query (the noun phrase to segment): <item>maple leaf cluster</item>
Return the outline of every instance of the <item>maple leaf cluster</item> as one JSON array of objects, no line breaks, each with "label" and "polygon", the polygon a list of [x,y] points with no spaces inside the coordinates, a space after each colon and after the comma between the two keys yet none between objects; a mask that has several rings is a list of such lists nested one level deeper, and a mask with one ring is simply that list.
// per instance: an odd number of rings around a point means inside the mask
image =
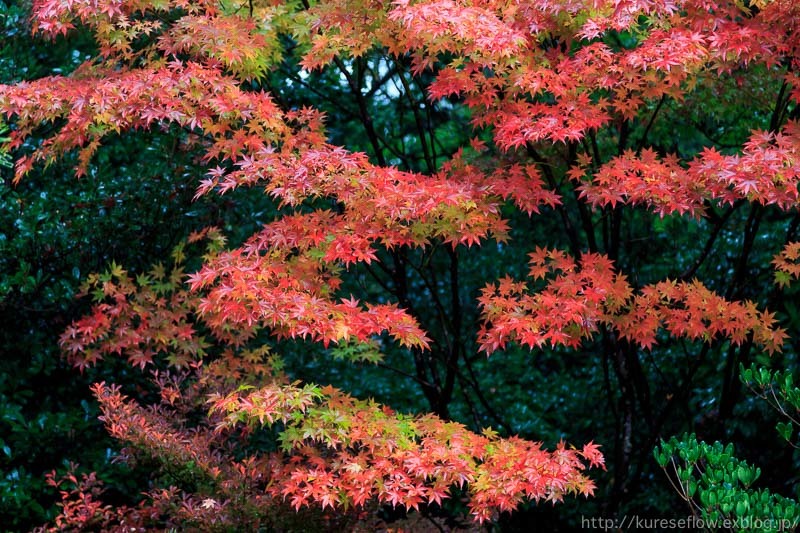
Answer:
[{"label": "maple leaf cluster", "polygon": [[125,356],[131,365],[143,369],[159,355],[166,355],[170,364],[178,368],[185,367],[205,354],[208,343],[202,336],[198,335],[190,315],[196,304],[196,297],[185,290],[176,290],[183,281],[183,271],[179,268],[173,269],[167,278],[163,265],[157,265],[151,272],[138,276],[136,283],[119,265],[112,265],[108,273],[90,275],[84,286],[85,291],[90,292],[97,303],[92,312],[70,325],[61,335],[60,344],[69,362],[82,371],[108,356]]},{"label": "maple leaf cluster", "polygon": [[[576,451],[562,443],[553,452],[520,438],[500,439],[488,432],[479,436],[459,424],[430,415],[415,417],[401,415],[372,401],[359,401],[333,388],[287,381],[279,362],[265,345],[255,350],[245,346],[256,330],[237,322],[236,308],[218,314],[233,328],[219,324],[205,311],[206,300],[185,284],[182,266],[177,262],[169,273],[160,265],[134,279],[118,265],[88,279],[84,289],[97,300],[92,312],[69,326],[60,342],[70,361],[80,369],[124,353],[131,365],[151,369],[160,400],[148,408],[123,395],[119,386],[97,383],[92,389],[101,406],[102,419],[111,435],[130,446],[122,455],[131,463],[143,454],[173,468],[192,464],[192,476],[199,476],[215,489],[186,494],[176,488],[151,494],[142,507],[111,510],[87,495],[95,494],[86,488],[63,493],[61,524],[79,525],[72,508],[82,505],[84,514],[109,523],[145,523],[171,502],[181,499],[185,512],[172,517],[210,526],[235,523],[234,491],[249,486],[248,501],[255,508],[286,500],[296,509],[314,504],[345,509],[377,501],[416,510],[423,504],[441,504],[455,486],[468,487],[472,497],[470,507],[474,519],[481,522],[493,518],[497,511],[512,510],[524,499],[560,501],[565,494],[592,494],[595,484],[583,473],[588,466],[604,466],[604,458],[594,443]],[[369,338],[376,324],[391,324],[389,330],[401,343],[422,333],[399,308],[384,306],[360,310],[354,302],[330,310],[347,335]],[[229,443],[233,438],[245,447],[248,438],[264,426],[282,425],[278,439],[284,452],[241,461],[233,458]],[[225,242],[215,229],[192,236],[192,242],[208,240],[205,256],[210,262],[229,253],[216,252]],[[322,342],[343,340],[321,338],[327,330],[321,319],[302,330],[295,312],[291,332],[303,331]],[[210,412],[200,425],[191,424],[192,414],[204,403]],[[199,512],[199,505],[210,497],[219,503],[215,513]],[[327,308],[313,300],[301,308],[317,315]],[[373,320],[356,332],[360,314]],[[173,252],[173,258],[183,258],[183,244]],[[164,362],[171,368],[167,371],[152,370]],[[312,277],[301,277],[291,278],[312,283]],[[211,338],[199,333],[210,327]],[[241,312],[254,306],[242,305]]]},{"label": "maple leaf cluster", "polygon": [[[559,500],[567,493],[591,494],[595,485],[581,473],[585,462],[603,467],[603,457],[592,442],[580,450],[568,449],[562,442],[554,452],[543,451],[541,445],[516,438],[504,439],[471,433],[461,426],[429,416],[418,418],[400,417],[388,409],[355,400],[332,389],[321,391],[315,387],[276,386],[211,398],[212,415],[219,410],[226,414],[215,430],[199,428],[189,431],[176,426],[174,413],[145,410],[121,395],[118,388],[98,383],[93,389],[102,407],[102,418],[112,435],[131,445],[129,462],[140,449],[170,465],[194,465],[186,475],[214,487],[213,496],[201,492],[183,493],[176,488],[149,492],[147,501],[135,508],[106,506],[99,499],[99,483],[92,475],[79,482],[72,473],[59,483],[51,473],[49,482],[55,486],[69,480],[79,488],[62,492],[62,511],[55,528],[103,523],[104,528],[154,524],[159,514],[179,503],[181,511],[168,513],[176,525],[186,518],[199,527],[234,526],[244,498],[256,510],[287,500],[295,510],[315,502],[325,507],[363,505],[373,500],[411,508],[449,498],[450,487],[468,485],[473,496],[470,506],[474,518],[482,522],[494,516],[496,510],[512,510],[523,498]],[[259,426],[271,418],[289,423],[282,436],[287,453],[237,461],[223,452],[225,439],[239,420]],[[298,424],[297,410],[308,413]]]},{"label": "maple leaf cluster", "polygon": [[[776,205],[787,210],[797,205],[800,164],[797,157],[800,146],[797,122],[789,122],[781,133],[755,132],[745,145],[742,154],[726,156],[711,148],[706,149],[683,169],[676,156],[658,157],[654,151],[646,149],[637,155],[630,151],[606,163],[592,175],[591,181],[580,185],[581,195],[594,205],[640,204],[646,205],[662,216],[675,213],[701,215],[709,201],[732,205],[738,200],[746,200],[764,205]],[[585,173],[578,168],[574,175],[581,176]]]},{"label": "maple leaf cluster", "polygon": [[504,347],[510,339],[535,349],[546,344],[578,347],[583,340],[598,332],[601,326],[614,327],[622,337],[644,348],[653,348],[659,328],[665,328],[672,336],[709,341],[715,337],[729,338],[734,344],[740,344],[750,336],[769,353],[779,351],[787,337],[785,330],[776,326],[775,314],[758,310],[753,302],[731,302],[709,290],[698,279],[691,282],[664,281],[643,287],[636,295],[624,276],[614,272],[611,261],[603,255],[584,254],[578,262],[561,251],[538,248],[531,256],[529,276],[534,280],[551,277],[541,291],[531,292],[525,283],[506,278],[485,288],[479,300],[484,320],[479,336],[482,351],[490,353]]},{"label": "maple leaf cluster", "polygon": [[[583,473],[583,459],[592,466],[604,466],[603,457],[591,442],[581,450],[568,449],[562,442],[553,453],[542,449],[541,445],[516,438],[498,439],[472,433],[459,424],[444,421],[432,415],[411,418],[395,414],[391,409],[370,402],[358,401],[330,387],[323,389],[314,397],[306,390],[267,387],[210,398],[211,411],[225,413],[222,427],[245,423],[261,426],[265,422],[283,421],[286,427],[281,437],[282,447],[291,454],[280,484],[272,489],[276,496],[288,497],[296,509],[315,501],[323,506],[362,505],[371,500],[417,510],[421,504],[442,504],[451,487],[468,485],[471,497],[470,508],[475,519],[482,522],[493,517],[496,511],[513,510],[523,499],[560,501],[566,493],[592,494],[595,485]],[[301,419],[295,416],[298,409],[305,414]]]},{"label": "maple leaf cluster", "polygon": [[790,242],[784,246],[780,253],[774,257],[772,263],[775,267],[775,282],[781,287],[786,287],[794,280],[800,278],[800,264],[797,262],[800,257],[800,243],[796,242]]},{"label": "maple leaf cluster", "polygon": [[[101,406],[102,419],[111,435],[128,445],[122,455],[131,464],[144,457],[156,458],[179,479],[189,475],[196,490],[188,493],[175,487],[151,492],[138,508],[111,508],[100,503],[93,479],[83,480],[81,490],[63,491],[62,513],[56,525],[85,526],[90,520],[104,523],[106,528],[122,524],[146,526],[164,509],[180,501],[180,513],[170,513],[170,520],[206,527],[239,525],[244,512],[251,526],[269,518],[265,510],[286,500],[296,510],[313,504],[333,508],[363,506],[373,501],[414,509],[448,499],[454,486],[470,488],[470,509],[475,520],[482,522],[495,516],[497,511],[512,510],[524,499],[560,501],[565,494],[591,494],[595,484],[583,473],[587,466],[604,467],[604,458],[593,442],[580,449],[568,448],[562,441],[553,452],[519,438],[500,439],[489,430],[479,436],[459,424],[430,415],[414,417],[400,415],[372,401],[359,401],[333,388],[288,383],[268,352],[245,354],[228,351],[214,361],[182,372],[153,372],[153,381],[160,392],[161,403],[147,409],[123,395],[119,386],[96,383],[92,389]],[[281,452],[235,459],[238,448],[230,448],[231,441],[244,448],[263,426],[280,425]],[[198,425],[190,422],[201,405],[209,405],[209,415]],[[205,504],[212,499],[213,510]]]}]

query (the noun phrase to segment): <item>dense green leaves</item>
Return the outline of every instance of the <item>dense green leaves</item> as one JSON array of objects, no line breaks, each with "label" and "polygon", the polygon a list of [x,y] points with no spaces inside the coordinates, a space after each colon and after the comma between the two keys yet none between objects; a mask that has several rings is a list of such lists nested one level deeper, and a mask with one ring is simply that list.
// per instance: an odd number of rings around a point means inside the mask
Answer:
[{"label": "dense green leaves", "polygon": [[769,490],[753,488],[761,473],[760,469],[736,458],[732,444],[724,446],[718,441],[711,445],[697,439],[694,434],[687,434],[662,443],[654,452],[657,463],[666,471],[674,488],[704,522],[707,529],[716,530],[748,531],[755,529],[762,531],[782,531],[795,528],[800,515],[800,505],[796,500],[773,494]]}]

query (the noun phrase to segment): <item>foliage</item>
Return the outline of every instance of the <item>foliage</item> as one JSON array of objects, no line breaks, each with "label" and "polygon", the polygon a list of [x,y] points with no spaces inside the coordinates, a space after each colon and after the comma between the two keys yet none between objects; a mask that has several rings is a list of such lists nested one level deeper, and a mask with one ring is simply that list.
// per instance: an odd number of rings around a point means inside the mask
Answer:
[{"label": "foliage", "polygon": [[775,282],[782,288],[787,286],[795,279],[800,278],[800,265],[796,262],[800,256],[800,242],[791,242],[786,245],[777,256],[776,255],[772,262],[775,267]]},{"label": "foliage", "polygon": [[[147,226],[147,250],[90,254],[110,270],[89,276],[82,292],[92,297],[92,309],[69,325],[59,340],[69,363],[92,375],[93,391],[109,433],[128,446],[122,458],[149,467],[153,485],[139,506],[101,504],[92,474],[68,473],[57,527],[134,524],[144,527],[273,528],[287,517],[275,501],[285,497],[296,510],[313,507],[349,523],[353,509],[388,504],[410,512],[456,514],[462,495],[474,521],[485,522],[534,502],[596,492],[586,469],[606,465],[594,440],[611,450],[603,511],[614,514],[634,501],[651,468],[646,455],[661,436],[694,427],[717,435],[748,429],[734,422],[740,363],[764,354],[796,360],[798,325],[780,295],[795,272],[798,192],[800,9],[791,1],[478,2],[441,0],[283,2],[208,0],[36,0],[32,25],[37,34],[62,42],[75,31],[92,38],[97,48],[68,75],[52,72],[0,86],[0,113],[12,126],[4,148],[15,153],[14,192],[51,181],[54,169],[71,167],[79,178],[121,191],[100,201],[106,210],[135,195],[120,244],[129,247]],[[363,361],[413,380],[432,415],[400,415],[380,401],[356,399],[334,387],[295,380],[340,368],[353,381],[352,363]],[[746,464],[690,438],[671,442],[657,457],[665,464],[673,453],[691,464],[677,474],[686,482],[700,457],[712,467],[693,491],[722,497],[715,486],[732,468],[754,478]],[[551,450],[514,435],[543,439],[523,409],[498,410],[495,394],[535,407]],[[29,263],[20,263],[2,290],[15,297],[41,284]],[[774,510],[780,501],[744,486],[734,504],[757,499]],[[26,216],[82,218],[42,205],[24,210]],[[573,437],[590,443],[575,448],[562,443],[565,423]],[[531,390],[553,386],[544,399],[526,399]],[[496,389],[511,378],[519,381],[514,391]],[[564,374],[583,377],[586,388],[576,387]],[[492,369],[498,358],[509,362],[509,371]],[[304,366],[306,355],[332,358]],[[609,409],[597,413],[601,396]]]},{"label": "foliage", "polygon": [[[771,493],[767,490],[751,488],[761,474],[761,468],[751,466],[735,457],[732,444],[724,446],[718,441],[711,445],[698,440],[694,434],[686,434],[678,438],[672,437],[669,442],[662,442],[654,451],[655,460],[667,474],[673,487],[688,504],[693,514],[697,513],[705,521],[707,530],[728,529],[735,531],[746,531],[754,528],[766,531],[781,531],[796,527],[800,517],[800,504],[795,500]],[[739,379],[759,398],[764,400],[785,419],[776,424],[775,428],[780,436],[791,444],[795,426],[800,424],[796,416],[800,409],[800,388],[795,386],[792,373],[788,371],[772,371],[754,363],[746,368],[740,364]],[[776,268],[775,284],[784,288],[795,275],[796,243],[790,243],[771,261]]]},{"label": "foliage", "polygon": [[[12,166],[10,157],[8,153],[4,151],[0,151],[0,166],[8,168]],[[8,140],[8,138],[3,136],[4,134],[8,133],[8,129],[6,125],[0,122],[0,143],[6,143]]]},{"label": "foliage", "polygon": [[761,531],[783,531],[793,528],[797,524],[800,505],[794,500],[771,493],[767,490],[751,487],[760,475],[760,469],[736,458],[732,445],[723,446],[719,441],[711,445],[697,440],[696,435],[684,435],[679,438],[673,438],[657,447],[654,453],[658,464],[667,471],[674,488],[689,505],[693,513],[697,513],[710,530],[748,531],[754,529]]},{"label": "foliage", "polygon": [[[154,373],[162,407],[151,414],[120,394],[119,388],[99,383],[92,388],[103,410],[102,419],[113,436],[129,443],[172,468],[189,464],[214,486],[234,488],[253,510],[264,506],[263,490],[275,498],[288,497],[295,510],[311,503],[348,508],[375,500],[416,509],[423,503],[441,505],[451,486],[469,484],[472,514],[480,522],[492,517],[493,509],[512,510],[523,497],[559,501],[565,493],[591,493],[595,485],[581,473],[584,459],[596,467],[605,463],[596,445],[586,444],[581,451],[568,449],[563,443],[552,453],[522,439],[500,439],[491,431],[478,436],[458,424],[445,422],[434,416],[410,419],[373,402],[357,401],[330,387],[289,383],[280,369],[283,365],[262,346],[258,351],[236,349],[244,342],[241,336],[207,321],[196,325],[190,313],[201,305],[195,292],[183,284],[183,244],[171,253],[177,264],[169,273],[160,265],[134,279],[116,264],[103,274],[90,276],[84,288],[97,303],[93,312],[66,329],[60,341],[72,364],[82,369],[114,354],[126,354],[130,365],[144,368],[159,359],[178,372]],[[246,447],[248,435],[277,422],[282,425],[277,437],[282,453],[259,459],[256,466],[238,462],[225,445],[235,439]],[[215,229],[190,236],[189,243],[207,238],[206,264],[223,252],[224,239]],[[199,522],[205,526],[241,527],[242,509],[227,511],[226,499],[219,506],[227,512],[214,514],[214,522]],[[173,408],[177,406],[208,403],[211,415],[201,426],[187,425],[190,414]],[[187,496],[197,501],[222,497],[193,481],[188,485],[201,492]],[[211,364],[201,365],[209,348],[230,344]],[[197,331],[206,326],[218,342],[210,343]],[[266,485],[250,485],[255,471]],[[241,494],[242,486],[248,486],[248,495]]]},{"label": "foliage", "polygon": [[800,409],[800,388],[794,385],[793,374],[788,371],[772,371],[754,364],[747,368],[742,367],[740,371],[741,381],[760,398],[764,400],[780,413],[785,420],[777,423],[776,430],[783,439],[791,443],[794,430],[794,426],[800,425],[796,415]]},{"label": "foliage", "polygon": [[[503,347],[509,337],[533,348],[548,342],[552,345],[579,346],[583,338],[596,332],[601,326],[615,327],[620,337],[650,349],[656,341],[656,335],[662,324],[673,336],[709,340],[720,333],[740,345],[748,336],[770,353],[779,350],[785,338],[784,331],[774,328],[774,318],[757,310],[753,302],[728,302],[713,293],[696,280],[692,283],[669,281],[641,288],[641,293],[634,298],[632,289],[623,276],[615,274],[608,258],[594,254],[583,254],[578,265],[562,252],[537,249],[531,256],[530,277],[535,280],[554,273],[558,275],[542,289],[533,295],[528,294],[524,285],[506,279],[485,289],[480,300],[484,318],[492,326],[481,331],[479,338],[483,350],[491,352]],[[520,309],[529,320],[520,319]]]},{"label": "foliage", "polygon": [[[154,257],[162,257],[193,228],[213,223],[225,227],[233,235],[259,225],[248,215],[247,222],[224,210],[225,202],[191,202],[195,187],[188,185],[196,171],[192,155],[181,150],[170,132],[154,132],[144,137],[126,134],[106,141],[94,160],[92,174],[81,181],[70,180],[72,158],[31,173],[24,183],[12,187],[13,170],[0,167],[0,323],[0,351],[2,358],[0,377],[0,518],[3,530],[28,531],[55,516],[57,495],[46,485],[45,475],[54,469],[63,474],[71,462],[81,463],[77,474],[94,471],[110,486],[105,499],[115,505],[136,500],[147,484],[147,468],[134,472],[122,464],[112,462],[116,445],[97,419],[100,411],[88,388],[92,382],[126,375],[125,364],[93,369],[80,376],[74,373],[59,354],[58,333],[87,310],[87,304],[74,298],[84,277],[114,258],[137,271],[149,266]],[[30,3],[0,2],[0,79],[9,82],[55,74],[67,74],[94,52],[89,32],[76,32],[70,39],[44,40],[30,36]],[[252,213],[263,209],[263,202],[242,200]],[[36,146],[48,133],[40,130],[29,142]],[[130,387],[145,382],[139,376],[128,374]]]}]

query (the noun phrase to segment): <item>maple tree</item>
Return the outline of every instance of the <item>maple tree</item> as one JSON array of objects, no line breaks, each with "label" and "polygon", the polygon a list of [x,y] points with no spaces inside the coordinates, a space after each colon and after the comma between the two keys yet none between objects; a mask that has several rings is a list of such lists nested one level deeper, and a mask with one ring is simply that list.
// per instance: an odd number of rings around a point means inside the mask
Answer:
[{"label": "maple tree", "polygon": [[[676,387],[656,417],[640,356],[672,342],[697,344],[700,362],[713,346],[726,346],[721,411],[733,412],[736,362],[754,350],[778,354],[790,336],[760,298],[748,299],[744,286],[760,226],[770,215],[787,227],[786,245],[774,262],[781,287],[797,274],[798,137],[800,8],[788,0],[559,0],[532,2],[424,0],[415,2],[164,0],[36,0],[32,28],[48,38],[61,38],[80,25],[93,33],[99,53],[69,74],[0,86],[0,112],[12,126],[3,147],[16,153],[15,181],[72,153],[77,177],[91,175],[92,161],[109,138],[145,130],[173,130],[206,173],[196,180],[196,198],[259,188],[273,201],[275,215],[241,245],[229,246],[218,228],[199,229],[172,253],[173,267],[132,275],[116,264],[85,282],[95,306],[60,336],[68,360],[81,370],[117,356],[152,374],[158,399],[148,407],[103,382],[93,387],[110,434],[129,445],[128,460],[144,454],[157,460],[181,486],[154,489],[139,507],[108,508],[97,500],[96,479],[71,475],[57,526],[155,524],[166,514],[169,527],[252,527],[270,522],[276,502],[347,510],[376,502],[410,509],[438,505],[460,489],[467,491],[472,518],[481,523],[523,502],[595,492],[588,468],[606,465],[595,443],[554,448],[487,430],[480,435],[449,419],[455,391],[472,390],[490,419],[509,430],[481,389],[472,365],[515,344],[535,350],[576,349],[599,342],[606,376],[612,365],[620,396],[606,383],[609,400],[617,399],[611,510],[632,487],[633,417],[641,410],[651,434],[636,444],[653,446],[677,402],[690,393],[691,385]],[[357,400],[335,388],[294,382],[282,368],[279,348],[294,341],[336,346],[352,360],[379,360],[389,351],[404,353],[433,414],[409,418],[373,401]],[[745,86],[760,107],[755,122],[762,129],[738,135],[733,149],[701,125],[696,129],[713,142],[687,148],[658,127],[661,114],[692,121],[692,99],[730,98]],[[622,229],[640,220],[681,221],[708,229],[695,260],[680,258],[665,278],[639,274]],[[528,221],[559,225],[565,237],[559,244],[523,242],[530,252],[527,272],[482,281],[478,298],[464,296],[465,265],[485,248],[504,248]],[[745,206],[749,209],[739,252],[722,293],[697,278],[722,232]],[[359,139],[335,139],[330,116],[291,92],[325,76],[351,100],[339,110],[360,124]],[[369,106],[402,100],[414,134],[388,139]],[[457,108],[467,116],[473,133],[460,133],[443,145],[444,114]],[[259,437],[272,425],[277,433],[275,452],[251,453]],[[186,268],[186,249],[206,242],[198,263]],[[358,283],[362,275],[383,291],[376,299]],[[417,159],[395,144],[413,136]],[[477,305],[472,339],[468,305]],[[29,142],[47,126],[42,142]]]}]

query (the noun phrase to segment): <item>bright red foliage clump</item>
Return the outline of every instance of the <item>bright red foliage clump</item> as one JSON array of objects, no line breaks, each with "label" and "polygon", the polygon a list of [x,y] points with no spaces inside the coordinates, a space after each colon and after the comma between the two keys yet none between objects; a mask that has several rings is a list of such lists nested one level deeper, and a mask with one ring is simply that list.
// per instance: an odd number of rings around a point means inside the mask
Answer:
[{"label": "bright red foliage clump", "polygon": [[601,325],[614,327],[622,337],[645,348],[651,348],[656,342],[656,334],[662,325],[673,336],[707,340],[722,335],[738,345],[749,335],[769,353],[779,351],[786,337],[785,331],[775,327],[775,319],[770,313],[759,311],[753,302],[730,302],[710,291],[698,281],[688,282],[666,281],[644,287],[634,297],[632,288],[623,277],[613,271],[611,262],[605,257],[594,254],[584,254],[578,264],[563,252],[538,249],[531,256],[530,276],[535,280],[554,275],[542,291],[530,294],[526,285],[507,278],[484,289],[480,302],[486,322],[480,335],[482,349],[490,353],[504,346],[511,339],[534,348],[545,344],[578,347],[585,338],[597,332]]}]

